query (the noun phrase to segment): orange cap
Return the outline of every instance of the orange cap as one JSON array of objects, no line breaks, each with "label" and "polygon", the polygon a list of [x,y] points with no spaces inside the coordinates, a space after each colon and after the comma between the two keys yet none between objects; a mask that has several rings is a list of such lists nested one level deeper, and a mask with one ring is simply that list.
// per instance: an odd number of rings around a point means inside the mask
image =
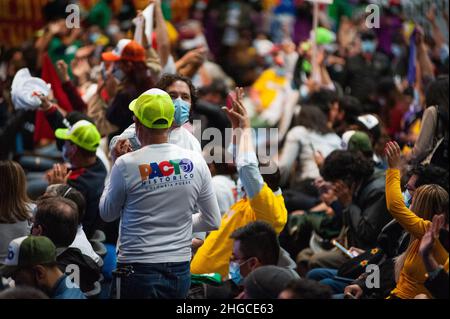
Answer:
[{"label": "orange cap", "polygon": [[105,61],[113,61],[111,62],[122,60],[138,62],[145,62],[146,57],[145,56],[145,50],[140,44],[133,40],[127,39],[121,39],[116,46],[113,51],[103,53],[101,58]]}]

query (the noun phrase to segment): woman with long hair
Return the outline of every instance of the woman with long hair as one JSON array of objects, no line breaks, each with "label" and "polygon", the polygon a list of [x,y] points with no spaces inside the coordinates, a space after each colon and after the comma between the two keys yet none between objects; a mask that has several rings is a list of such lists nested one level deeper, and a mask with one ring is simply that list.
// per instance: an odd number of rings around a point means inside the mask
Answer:
[{"label": "woman with long hair", "polygon": [[8,254],[8,245],[13,239],[30,234],[32,212],[34,205],[27,195],[26,188],[26,179],[24,171],[17,162],[9,161],[0,161],[0,265]]},{"label": "woman with long hair", "polygon": [[320,152],[324,158],[333,151],[341,148],[341,138],[330,129],[327,124],[327,116],[317,107],[312,105],[302,106],[300,113],[294,121],[294,126],[288,133],[286,137],[286,141],[279,160],[279,165],[282,176],[282,180],[284,183],[289,176],[296,159],[298,159],[299,165],[298,173],[295,180],[299,182],[309,179],[314,179],[321,176],[315,158],[316,152]]},{"label": "woman with long hair", "polygon": [[[438,143],[448,143],[449,117],[449,91],[448,93],[449,80],[448,76],[442,76],[429,84],[426,91],[426,108],[422,116],[421,127],[417,140],[412,150],[407,159],[413,164],[417,164],[426,161],[431,160],[431,156],[436,149],[437,149]],[[441,167],[448,169],[448,163],[439,163]]]},{"label": "woman with long hair", "polygon": [[[409,210],[405,205],[402,196],[400,182],[401,150],[397,143],[391,142],[386,145],[386,152],[388,160],[389,168],[386,174],[386,197],[388,210],[392,215],[410,235],[410,242],[405,252],[396,259],[395,266],[395,272],[397,284],[395,289],[391,293],[390,298],[412,299],[419,294],[423,294],[432,297],[424,285],[426,278],[426,270],[419,252],[420,243],[422,238],[430,226],[434,215],[444,214],[446,222],[446,227],[448,227],[448,212],[449,198],[448,194],[442,187],[433,184],[420,186],[415,192]],[[445,264],[444,268],[448,273],[448,252],[437,239],[432,252],[436,260],[440,264]]]}]

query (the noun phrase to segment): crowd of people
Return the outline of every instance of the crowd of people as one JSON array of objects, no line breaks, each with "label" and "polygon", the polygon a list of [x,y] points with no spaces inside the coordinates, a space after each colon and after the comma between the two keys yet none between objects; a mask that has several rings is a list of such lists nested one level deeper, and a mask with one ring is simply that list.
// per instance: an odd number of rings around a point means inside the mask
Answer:
[{"label": "crowd of people", "polygon": [[[403,2],[392,0],[379,5],[379,26],[373,28],[366,7],[374,1],[354,0],[320,4],[315,14],[313,1],[275,0],[208,0],[84,1],[53,0],[41,9],[46,24],[18,48],[0,43],[0,281],[0,299],[395,299],[440,299],[449,297],[448,260],[449,239],[448,120],[449,27],[447,2],[437,0],[414,16]],[[66,6],[72,3],[81,6],[81,26],[68,27]]]}]

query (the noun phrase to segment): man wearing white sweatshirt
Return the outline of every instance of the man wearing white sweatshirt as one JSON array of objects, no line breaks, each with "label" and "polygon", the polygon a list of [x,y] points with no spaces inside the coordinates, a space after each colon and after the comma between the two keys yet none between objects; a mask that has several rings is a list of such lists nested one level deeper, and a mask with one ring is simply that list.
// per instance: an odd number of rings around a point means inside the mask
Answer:
[{"label": "man wearing white sweatshirt", "polygon": [[[121,276],[120,294],[121,298],[185,298],[190,285],[189,262],[191,258],[191,240],[192,232],[203,232],[217,229],[220,224],[220,214],[216,198],[212,188],[211,175],[206,163],[201,154],[181,148],[168,142],[169,129],[173,123],[175,109],[171,97],[165,92],[158,89],[150,89],[130,104],[136,126],[136,133],[142,146],[139,150],[132,152],[127,141],[122,141],[127,153],[116,160],[100,201],[100,215],[107,223],[121,217],[118,245],[118,270],[126,276]],[[193,214],[196,207],[200,208],[201,213]]]}]

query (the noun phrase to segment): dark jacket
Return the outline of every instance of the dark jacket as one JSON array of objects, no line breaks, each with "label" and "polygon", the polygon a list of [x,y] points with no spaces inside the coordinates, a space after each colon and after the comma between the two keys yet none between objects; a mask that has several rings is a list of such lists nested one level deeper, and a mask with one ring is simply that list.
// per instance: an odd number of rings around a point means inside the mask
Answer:
[{"label": "dark jacket", "polygon": [[[80,281],[79,284],[80,288],[83,293],[94,294],[98,294],[100,291],[100,277],[101,270],[99,266],[89,257],[82,254],[78,248],[69,247],[65,249],[61,249],[57,257],[58,268],[64,273],[69,276],[73,275],[74,269],[69,266],[75,265],[79,268],[79,272],[78,277]],[[74,277],[77,278],[76,274]]]},{"label": "dark jacket", "polygon": [[357,247],[363,249],[368,249],[373,248],[378,236],[385,225],[393,219],[389,213],[386,206],[385,191],[385,178],[384,173],[377,172],[364,182],[353,198],[352,204],[343,211],[343,215],[344,227],[348,228],[347,233],[348,247]]}]

